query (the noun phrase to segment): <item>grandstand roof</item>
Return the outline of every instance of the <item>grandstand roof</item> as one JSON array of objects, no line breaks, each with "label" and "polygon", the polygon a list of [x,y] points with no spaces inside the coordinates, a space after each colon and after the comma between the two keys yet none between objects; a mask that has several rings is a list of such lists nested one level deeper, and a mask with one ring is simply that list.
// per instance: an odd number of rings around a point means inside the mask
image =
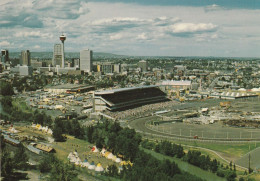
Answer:
[{"label": "grandstand roof", "polygon": [[96,90],[95,95],[97,95],[112,94],[120,92],[128,91],[132,90],[143,89],[150,88],[159,87],[155,85],[151,85],[149,86],[145,86],[135,87],[123,88],[108,90],[101,91],[97,91]]}]

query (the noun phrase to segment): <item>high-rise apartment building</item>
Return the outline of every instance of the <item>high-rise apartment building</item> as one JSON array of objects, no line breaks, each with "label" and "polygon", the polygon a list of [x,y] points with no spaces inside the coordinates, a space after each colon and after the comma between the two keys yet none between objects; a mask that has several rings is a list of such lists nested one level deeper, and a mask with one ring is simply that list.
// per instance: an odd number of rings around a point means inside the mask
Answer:
[{"label": "high-rise apartment building", "polygon": [[30,51],[28,50],[24,51],[22,51],[21,54],[20,63],[21,67],[22,65],[26,66],[30,66],[31,64],[30,55]]},{"label": "high-rise apartment building", "polygon": [[88,50],[84,50],[80,51],[80,70],[84,70],[86,72],[91,72],[92,70],[92,58],[93,54],[92,50],[86,49]]},{"label": "high-rise apartment building", "polygon": [[62,58],[63,54],[62,49],[62,44],[56,44],[54,45],[53,58],[52,63],[55,68],[58,64],[61,68],[62,66]]},{"label": "high-rise apartment building", "polygon": [[1,62],[5,63],[9,62],[9,54],[8,50],[3,49],[2,51],[1,49]]}]

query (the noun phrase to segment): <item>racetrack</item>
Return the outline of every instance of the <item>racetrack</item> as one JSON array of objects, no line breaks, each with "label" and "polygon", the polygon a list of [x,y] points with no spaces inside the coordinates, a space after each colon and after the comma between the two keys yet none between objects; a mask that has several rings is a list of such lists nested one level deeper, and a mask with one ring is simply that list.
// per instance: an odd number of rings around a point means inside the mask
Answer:
[{"label": "racetrack", "polygon": [[[129,122],[129,127],[133,128],[142,133],[151,134],[154,136],[164,137],[168,139],[174,139],[190,140],[194,141],[194,135],[199,137],[195,140],[201,141],[220,142],[241,143],[256,142],[260,142],[260,129],[254,128],[255,129],[247,128],[231,127],[223,125],[219,122],[212,124],[207,125],[201,124],[200,125],[187,123],[177,122],[172,122],[161,124],[156,126],[151,124],[152,121],[158,121],[159,117],[155,115],[149,115],[151,116],[134,118]],[[197,110],[204,106],[209,108],[218,106],[220,101],[222,100],[208,99],[209,100],[201,101],[182,103],[177,104],[171,107],[171,112],[177,112],[174,110]],[[233,100],[231,105],[238,106],[239,104],[241,110],[246,109],[246,110],[251,107],[258,107],[259,101],[250,102],[238,100]]]}]

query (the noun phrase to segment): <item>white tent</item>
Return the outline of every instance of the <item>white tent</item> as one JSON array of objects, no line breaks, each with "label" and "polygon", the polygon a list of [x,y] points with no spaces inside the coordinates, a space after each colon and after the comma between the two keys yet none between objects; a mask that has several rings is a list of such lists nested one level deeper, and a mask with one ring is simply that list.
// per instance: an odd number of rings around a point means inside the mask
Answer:
[{"label": "white tent", "polygon": [[72,152],[71,152],[70,152],[67,158],[70,159],[75,156],[73,154]]},{"label": "white tent", "polygon": [[118,163],[120,163],[122,160],[120,158],[116,158],[115,162]]},{"label": "white tent", "polygon": [[90,166],[90,164],[86,158],[83,163],[82,161],[81,167],[82,165],[82,167],[86,167]]},{"label": "white tent", "polygon": [[113,161],[116,161],[117,157],[114,155],[112,158]]},{"label": "white tent", "polygon": [[93,146],[92,148],[92,152],[96,152],[94,153],[99,152],[98,148],[95,146]]},{"label": "white tent", "polygon": [[93,161],[88,167],[89,170],[94,170],[96,167]]},{"label": "white tent", "polygon": [[104,170],[104,169],[100,163],[98,163],[96,169],[95,167],[95,171],[99,172],[103,172]]},{"label": "white tent", "polygon": [[72,163],[74,163],[78,160],[75,159],[77,158],[73,156],[73,157],[70,158],[70,162]]},{"label": "white tent", "polygon": [[76,157],[76,162],[81,162],[81,159],[78,157]]},{"label": "white tent", "polygon": [[76,155],[74,156],[78,157],[78,153],[75,151],[74,150],[73,155]]},{"label": "white tent", "polygon": [[81,161],[77,161],[76,160],[75,165],[81,165],[82,162]]},{"label": "white tent", "polygon": [[102,148],[101,153],[103,156],[105,154],[106,150],[105,148]]},{"label": "white tent", "polygon": [[8,130],[12,133],[17,133],[18,131],[13,127],[12,127]]},{"label": "white tent", "polygon": [[114,155],[111,153],[106,157],[109,159],[113,159]]},{"label": "white tent", "polygon": [[47,133],[52,135],[53,133],[54,132],[50,129],[49,128]]}]

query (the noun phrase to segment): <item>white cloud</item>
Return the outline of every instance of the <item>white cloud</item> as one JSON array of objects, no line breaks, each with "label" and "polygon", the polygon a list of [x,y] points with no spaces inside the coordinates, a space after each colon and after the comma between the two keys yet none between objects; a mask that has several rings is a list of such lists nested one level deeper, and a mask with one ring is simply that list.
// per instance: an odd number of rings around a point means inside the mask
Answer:
[{"label": "white cloud", "polygon": [[41,47],[38,45],[36,45],[32,48],[36,49],[40,49]]},{"label": "white cloud", "polygon": [[120,33],[118,33],[116,34],[110,35],[110,40],[118,40],[122,38],[124,36]]},{"label": "white cloud", "polygon": [[211,23],[205,24],[207,23],[200,23],[196,24],[192,23],[179,23],[175,24],[169,27],[171,32],[174,33],[187,33],[204,32],[212,31],[216,30],[217,26]]},{"label": "white cloud", "polygon": [[31,31],[29,32],[18,32],[13,35],[16,37],[26,37],[24,38],[31,37],[38,37],[47,38],[51,38],[54,36],[48,33],[43,33],[39,31]]},{"label": "white cloud", "polygon": [[7,41],[1,41],[0,44],[1,47],[9,47],[11,44]]},{"label": "white cloud", "polygon": [[226,9],[216,4],[211,4],[213,5],[207,6],[204,8],[205,12],[209,12],[216,11],[224,10]]},{"label": "white cloud", "polygon": [[102,25],[121,24],[121,23],[124,24],[131,23],[135,22],[133,23],[143,22],[144,20],[138,18],[132,17],[115,17],[113,18],[101,19],[93,21],[92,24],[93,25]]},{"label": "white cloud", "polygon": [[[259,22],[260,16],[260,10],[236,9],[226,9],[217,5],[213,5],[206,7],[163,6],[155,5],[146,6],[130,3],[121,3],[87,2],[84,0],[38,0],[1,0],[0,5],[0,43],[5,41],[9,43],[9,49],[18,51],[22,48],[33,48],[41,46],[41,51],[53,51],[53,43],[59,43],[59,36],[63,31],[67,36],[65,51],[80,51],[83,47],[87,47],[96,51],[125,53],[135,55],[142,55],[146,54],[151,55],[206,55],[204,56],[225,55],[232,56],[232,49],[237,49],[238,53],[236,56],[246,55],[259,56],[260,38],[259,32],[260,28]],[[226,48],[230,54],[222,54]],[[174,49],[170,48],[164,48],[160,49],[160,47],[175,47]]]},{"label": "white cloud", "polygon": [[140,33],[142,34],[138,34],[136,39],[139,40],[150,40],[153,38],[149,35],[147,34],[149,33]]}]

